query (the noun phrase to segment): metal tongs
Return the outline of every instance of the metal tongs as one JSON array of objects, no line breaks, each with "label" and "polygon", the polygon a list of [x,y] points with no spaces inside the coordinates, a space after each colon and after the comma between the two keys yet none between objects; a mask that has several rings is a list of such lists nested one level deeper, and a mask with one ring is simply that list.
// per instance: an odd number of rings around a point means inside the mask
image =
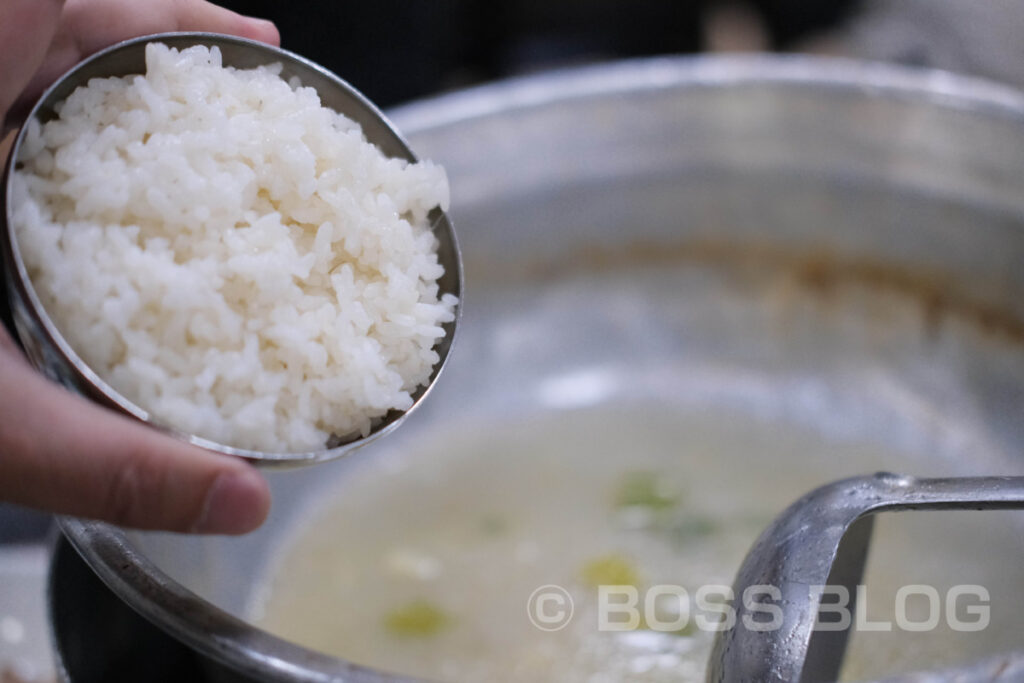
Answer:
[{"label": "metal tongs", "polygon": [[[845,609],[855,610],[856,589],[862,578],[873,526],[873,513],[887,511],[957,509],[968,510],[1024,509],[1024,477],[975,477],[924,479],[885,473],[837,481],[810,492],[790,506],[758,538],[742,564],[733,585],[736,619],[734,627],[719,632],[709,662],[708,683],[813,683],[837,681],[850,629],[817,628],[821,615],[832,612],[819,587],[842,590],[849,599]],[[1024,679],[1024,657],[1013,656],[958,672],[958,681],[1004,681]],[[774,623],[765,624],[766,611],[762,604],[740,599],[752,587],[771,596]]]}]

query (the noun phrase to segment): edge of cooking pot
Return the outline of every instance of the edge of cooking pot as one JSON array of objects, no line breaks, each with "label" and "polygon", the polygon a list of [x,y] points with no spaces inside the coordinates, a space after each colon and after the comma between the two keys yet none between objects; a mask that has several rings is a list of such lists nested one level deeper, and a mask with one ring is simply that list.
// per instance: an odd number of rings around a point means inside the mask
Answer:
[{"label": "edge of cooking pot", "polygon": [[206,601],[171,578],[135,549],[121,528],[102,522],[60,516],[57,520],[64,535],[106,586],[134,610],[176,639],[257,681],[276,681],[290,683],[319,683],[342,680],[348,683],[411,683],[415,680],[368,669],[294,644],[255,627]]},{"label": "edge of cooking pot", "polygon": [[387,110],[388,118],[409,138],[421,131],[453,125],[466,120],[535,107],[550,103],[620,93],[636,93],[682,87],[699,88],[729,85],[777,84],[814,85],[824,89],[853,90],[900,99],[911,99],[1024,121],[1024,93],[1013,87],[978,77],[934,69],[926,69],[849,58],[806,55],[766,55],[660,57],[632,59],[561,69],[515,77],[413,102]]}]

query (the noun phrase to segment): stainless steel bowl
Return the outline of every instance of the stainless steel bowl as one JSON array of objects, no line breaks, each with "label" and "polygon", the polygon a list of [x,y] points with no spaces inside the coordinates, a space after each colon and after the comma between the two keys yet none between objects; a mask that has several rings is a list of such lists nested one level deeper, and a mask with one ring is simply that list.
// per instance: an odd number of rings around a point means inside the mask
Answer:
[{"label": "stainless steel bowl", "polygon": [[[392,680],[295,646],[245,622],[255,579],[291,533],[308,519],[309,502],[337,490],[361,463],[422,456],[417,441],[521,415],[579,409],[617,397],[651,399],[682,407],[723,406],[766,420],[805,423],[830,439],[861,438],[910,455],[919,474],[1024,474],[1024,97],[1012,90],[946,74],[851,62],[760,57],[638,61],[542,75],[444,96],[392,113],[420,151],[447,166],[473,296],[461,329],[460,352],[431,401],[388,442],[328,466],[271,475],[275,507],[265,528],[241,539],[200,538],[133,532],[83,520],[62,520],[65,534],[114,594],[192,651],[253,681]],[[100,624],[84,632],[62,628],[62,608],[56,612],[61,651],[70,670],[79,652],[101,659],[112,641]],[[738,482],[769,466],[754,453],[734,477]],[[863,462],[830,463],[834,477],[863,471]],[[991,633],[992,646],[1020,647],[1016,633]],[[384,500],[368,516],[387,513]]]},{"label": "stainless steel bowl", "polygon": [[[331,443],[315,451],[295,453],[276,453],[247,450],[213,442],[161,423],[145,409],[128,400],[97,375],[69,345],[40,302],[21,257],[15,233],[10,227],[12,214],[10,176],[26,133],[24,128],[13,144],[3,185],[5,210],[0,220],[0,244],[4,253],[12,313],[18,335],[31,362],[47,376],[76,392],[204,448],[271,464],[293,465],[315,463],[343,456],[393,431],[422,402],[445,365],[454,339],[462,306],[456,312],[457,320],[443,325],[446,335],[435,347],[439,358],[426,384],[412,393],[413,405],[405,411],[392,410],[380,419],[367,436]],[[322,104],[351,118],[361,126],[366,138],[389,156],[416,162],[416,157],[398,131],[374,105],[351,86],[332,73],[299,55],[262,43],[226,35],[192,32],[153,35],[125,41],[91,56],[60,78],[43,94],[28,116],[45,122],[54,117],[54,106],[92,78],[145,73],[145,47],[156,40],[178,49],[199,45],[219,47],[224,65],[243,69],[281,62],[283,79],[294,78],[318,92]],[[439,243],[438,259],[446,270],[439,282],[440,292],[462,296],[462,263],[456,237],[447,214],[437,208],[428,216]]]}]

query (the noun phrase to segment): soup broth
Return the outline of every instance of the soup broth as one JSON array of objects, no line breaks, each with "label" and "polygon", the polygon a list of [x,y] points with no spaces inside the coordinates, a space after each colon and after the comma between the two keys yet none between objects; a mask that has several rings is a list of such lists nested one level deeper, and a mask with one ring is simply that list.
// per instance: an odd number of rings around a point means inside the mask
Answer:
[{"label": "soup broth", "polygon": [[[446,681],[702,681],[714,634],[696,626],[696,593],[703,586],[728,586],[751,543],[772,518],[800,494],[835,478],[885,469],[931,475],[949,473],[950,463],[933,464],[868,443],[828,439],[808,429],[725,412],[677,411],[668,406],[614,404],[421,435],[413,447],[397,448],[364,460],[326,490],[269,570],[250,611],[257,625],[302,645],[385,671]],[[893,594],[900,583],[932,582],[940,592],[957,583],[986,585],[992,596],[991,624],[984,634],[877,632],[853,638],[846,677],[872,676],[947,663],[1011,646],[1022,603],[1015,595],[1021,579],[1019,519],[1007,513],[917,513],[896,519],[879,518],[868,577],[868,611],[873,619],[891,618]],[[637,627],[618,631],[610,622],[629,618],[629,609],[600,608],[629,598],[634,588]],[[649,611],[644,600],[653,589],[669,598],[651,601]],[[599,586],[619,586],[601,601]]]}]

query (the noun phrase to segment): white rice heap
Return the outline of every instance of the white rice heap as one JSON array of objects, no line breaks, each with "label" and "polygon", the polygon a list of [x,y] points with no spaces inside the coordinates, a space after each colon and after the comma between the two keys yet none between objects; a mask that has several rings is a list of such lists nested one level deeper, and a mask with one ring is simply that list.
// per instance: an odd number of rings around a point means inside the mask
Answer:
[{"label": "white rice heap", "polygon": [[386,158],[350,119],[322,106],[315,91],[281,79],[279,65],[249,70],[222,67],[218,48],[195,47],[179,51],[151,43],[146,50],[147,75],[92,80],[69,96],[50,123],[30,122],[14,180],[14,223],[23,257],[44,306],[76,352],[111,386],[167,424],[225,445],[264,451],[295,452],[322,448],[331,435],[368,434],[375,417],[412,406],[411,392],[426,382],[439,355],[432,348],[444,334],[441,324],[453,320],[456,298],[438,295],[437,279],[443,274],[426,216],[434,206],[448,207],[448,183],[441,166]]}]

